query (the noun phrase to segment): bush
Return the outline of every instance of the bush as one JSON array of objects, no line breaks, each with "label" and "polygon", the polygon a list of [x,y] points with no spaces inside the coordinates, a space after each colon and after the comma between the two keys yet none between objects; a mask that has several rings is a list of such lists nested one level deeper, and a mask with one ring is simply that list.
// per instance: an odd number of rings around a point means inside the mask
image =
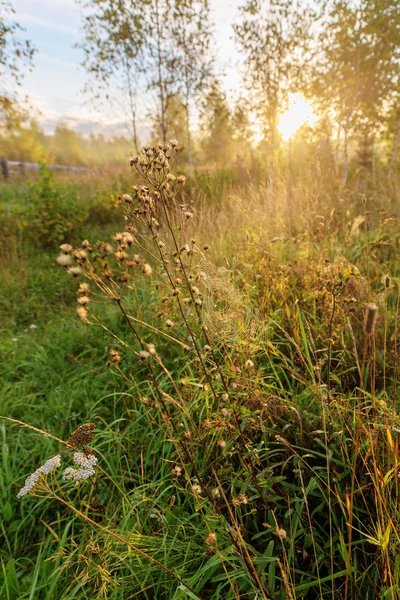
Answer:
[{"label": "bush", "polygon": [[68,186],[56,184],[54,180],[54,173],[43,164],[39,171],[39,180],[28,187],[28,203],[26,215],[25,228],[35,244],[44,247],[52,247],[74,237],[79,235],[82,226],[88,215],[88,209],[80,203],[80,198],[76,186]]}]

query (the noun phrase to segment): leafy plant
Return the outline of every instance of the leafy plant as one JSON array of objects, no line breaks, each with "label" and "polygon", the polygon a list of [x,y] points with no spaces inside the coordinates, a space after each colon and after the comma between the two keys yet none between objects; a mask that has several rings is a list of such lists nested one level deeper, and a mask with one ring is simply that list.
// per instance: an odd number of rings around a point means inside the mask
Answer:
[{"label": "leafy plant", "polygon": [[62,242],[67,239],[78,235],[81,227],[88,215],[88,210],[80,201],[78,190],[75,186],[65,186],[55,183],[54,174],[47,166],[41,165],[38,175],[38,181],[30,185],[27,195],[27,208],[25,217],[25,230],[29,237],[38,245],[45,247],[51,247]]}]

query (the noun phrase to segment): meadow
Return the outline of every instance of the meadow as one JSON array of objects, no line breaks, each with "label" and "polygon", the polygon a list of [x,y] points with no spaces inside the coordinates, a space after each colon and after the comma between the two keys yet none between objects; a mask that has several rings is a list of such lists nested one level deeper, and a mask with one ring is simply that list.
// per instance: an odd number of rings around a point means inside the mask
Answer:
[{"label": "meadow", "polygon": [[[45,168],[31,179],[18,176],[0,184],[1,436],[1,550],[0,597],[8,600],[137,599],[149,600],[314,599],[400,599],[400,558],[398,363],[400,217],[397,177],[373,179],[353,170],[344,186],[340,173],[311,154],[299,164],[275,164],[273,184],[268,173],[235,169],[205,170],[186,180],[179,162],[179,147],[169,144],[148,149],[118,172],[55,176]],[[69,475],[55,465],[38,475],[30,494],[17,499],[27,477],[52,457],[59,456]],[[77,468],[75,452],[96,464],[87,477]]]}]

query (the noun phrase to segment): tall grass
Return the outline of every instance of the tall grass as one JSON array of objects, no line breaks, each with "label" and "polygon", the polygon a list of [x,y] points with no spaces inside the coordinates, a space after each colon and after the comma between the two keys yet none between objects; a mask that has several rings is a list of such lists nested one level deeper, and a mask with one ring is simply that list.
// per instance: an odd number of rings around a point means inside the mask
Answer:
[{"label": "tall grass", "polygon": [[[397,265],[399,217],[375,197],[374,203],[355,189],[342,190],[332,176],[325,188],[318,176],[291,181],[276,176],[273,191],[261,181],[242,188],[226,183],[223,200],[213,198],[210,180],[196,190],[175,172],[179,146],[149,148],[132,161],[134,188],[120,190],[120,232],[112,235],[102,219],[83,224],[84,243],[62,246],[60,266],[52,249],[38,250],[29,238],[12,236],[14,260],[2,264],[4,327],[2,335],[2,452],[3,526],[1,598],[201,598],[206,599],[273,598],[395,598],[399,595],[398,420],[397,408],[399,285]],[[96,473],[76,485],[62,478],[62,468],[73,466],[73,451],[97,457]],[[40,479],[33,495],[17,501],[16,495],[28,475],[59,452],[63,467]],[[95,439],[72,448],[66,444],[72,432],[82,423],[95,423]],[[375,303],[373,328],[368,320],[369,304]]]}]

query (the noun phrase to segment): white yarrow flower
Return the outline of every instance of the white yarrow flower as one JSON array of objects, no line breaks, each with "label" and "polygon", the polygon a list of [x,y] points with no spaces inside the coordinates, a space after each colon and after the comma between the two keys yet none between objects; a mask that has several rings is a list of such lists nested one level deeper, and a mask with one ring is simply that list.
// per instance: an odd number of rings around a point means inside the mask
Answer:
[{"label": "white yarrow flower", "polygon": [[97,462],[97,458],[93,455],[85,455],[84,453],[80,452],[74,452],[73,456],[73,460],[75,464],[76,464],[82,468],[87,469],[91,469],[96,466]]},{"label": "white yarrow flower", "polygon": [[46,475],[54,471],[61,463],[61,455],[56,455],[48,460],[32,474],[25,479],[25,486],[21,489],[17,495],[18,499],[30,493],[35,487],[40,478],[44,475]]},{"label": "white yarrow flower", "polygon": [[73,456],[73,460],[76,465],[81,468],[77,469],[71,467],[64,470],[63,475],[63,480],[71,480],[77,483],[82,480],[87,479],[95,475],[95,467],[97,463],[97,458],[93,455],[86,455],[81,452],[74,452]]}]

